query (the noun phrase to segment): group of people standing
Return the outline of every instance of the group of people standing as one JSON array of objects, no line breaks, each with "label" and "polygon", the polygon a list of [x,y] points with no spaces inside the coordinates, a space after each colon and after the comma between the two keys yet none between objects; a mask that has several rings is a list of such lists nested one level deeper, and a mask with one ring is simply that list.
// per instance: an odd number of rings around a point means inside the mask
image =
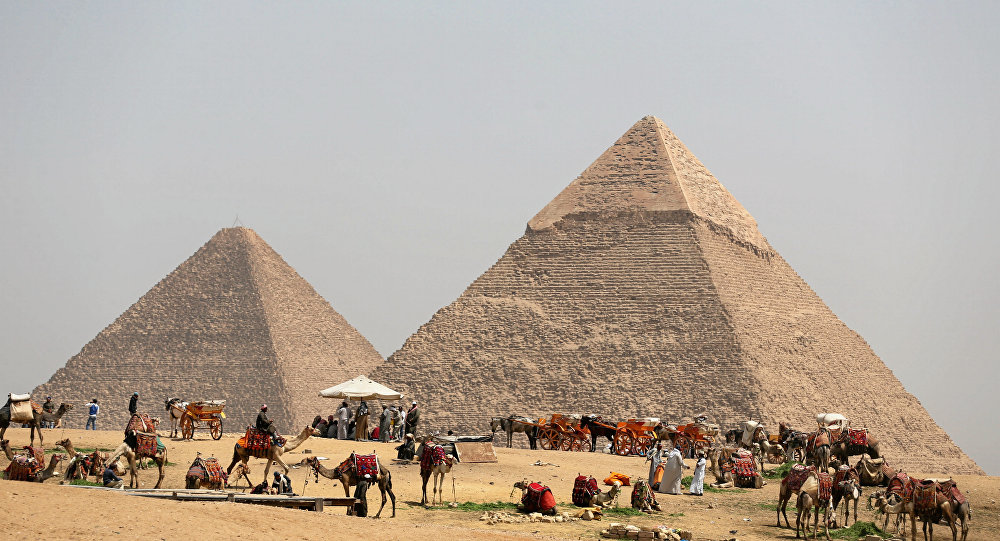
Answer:
[{"label": "group of people standing", "polygon": [[[646,453],[646,461],[650,462],[649,475],[648,479],[652,488],[660,493],[677,495],[682,493],[682,484],[683,470],[690,468],[684,464],[682,455],[679,446],[675,446],[664,455],[663,445],[660,441]],[[698,451],[696,455],[697,460],[689,491],[690,495],[703,495],[703,487],[705,475],[706,460],[704,451]]]},{"label": "group of people standing", "polygon": [[402,440],[404,434],[414,434],[420,419],[420,412],[416,401],[412,402],[409,410],[404,410],[403,406],[393,405],[383,407],[378,417],[378,423],[369,422],[372,412],[367,402],[362,399],[355,412],[347,401],[342,402],[336,412],[324,419],[320,414],[313,419],[312,427],[320,432],[321,437],[340,439],[353,439],[357,441],[375,440],[385,442]]}]

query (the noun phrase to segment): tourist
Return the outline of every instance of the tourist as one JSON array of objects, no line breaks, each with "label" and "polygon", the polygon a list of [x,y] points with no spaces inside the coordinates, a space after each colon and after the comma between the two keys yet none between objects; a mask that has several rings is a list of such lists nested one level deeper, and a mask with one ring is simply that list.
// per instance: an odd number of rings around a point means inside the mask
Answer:
[{"label": "tourist", "polygon": [[139,393],[135,391],[130,399],[128,409],[131,415],[135,415],[137,411],[137,402],[139,398]]},{"label": "tourist", "polygon": [[123,479],[117,476],[111,466],[108,466],[103,473],[103,486],[110,488],[123,488]]},{"label": "tourist", "polygon": [[267,404],[262,404],[255,423],[255,428],[258,430],[269,434],[273,443],[277,443],[276,433],[273,421],[268,418],[267,413]]},{"label": "tourist", "polygon": [[337,411],[338,430],[337,435],[337,439],[346,440],[348,436],[349,421],[351,417],[351,411],[346,401],[345,400]]},{"label": "tourist", "polygon": [[414,437],[412,433],[406,433],[404,442],[401,445],[396,447],[397,452],[397,458],[403,460],[412,460],[415,455]]},{"label": "tourist", "polygon": [[679,446],[675,446],[670,452],[667,457],[664,469],[664,476],[658,491],[661,493],[678,495],[681,494],[681,484],[682,472],[684,465]]},{"label": "tourist", "polygon": [[391,408],[392,441],[402,441],[402,421],[404,417],[404,413],[399,405],[396,405]]},{"label": "tourist", "polygon": [[410,408],[406,413],[405,422],[406,432],[410,434],[416,434],[420,415],[417,404],[417,401],[413,400]]},{"label": "tourist", "polygon": [[329,422],[325,419],[320,416],[316,416],[320,419],[313,427],[318,431],[320,437],[327,437],[327,432],[329,428]]},{"label": "tourist", "polygon": [[379,429],[379,441],[384,442],[388,442],[392,436],[391,431],[391,416],[392,418],[390,407],[384,406],[380,416]]},{"label": "tourist", "polygon": [[690,489],[688,494],[702,496],[703,494],[703,486],[705,474],[706,460],[704,451],[697,451],[697,460]]},{"label": "tourist", "polygon": [[[50,415],[55,413],[55,407],[51,396],[47,396],[45,401],[42,406],[44,414]],[[44,420],[48,416],[43,414],[43,427],[48,428],[55,428],[55,422],[50,420]]]},{"label": "tourist", "polygon": [[356,418],[355,441],[368,441],[367,423],[369,415],[369,408],[366,401],[362,400],[358,408]]},{"label": "tourist", "polygon": [[96,398],[93,398],[91,402],[86,405],[88,409],[88,419],[85,426],[85,430],[88,429],[92,429],[96,431],[96,422],[98,414],[100,409]]},{"label": "tourist", "polygon": [[281,494],[294,495],[290,478],[286,475],[279,471],[274,471],[274,479],[271,485],[272,493],[277,494]]},{"label": "tourist", "polygon": [[327,431],[324,436],[329,439],[336,439],[338,432],[338,422],[332,414],[327,417]]},{"label": "tourist", "polygon": [[646,457],[646,461],[650,463],[648,480],[652,489],[656,490],[658,487],[658,483],[655,479],[657,470],[662,461],[662,442],[657,442],[655,446],[648,451]]}]

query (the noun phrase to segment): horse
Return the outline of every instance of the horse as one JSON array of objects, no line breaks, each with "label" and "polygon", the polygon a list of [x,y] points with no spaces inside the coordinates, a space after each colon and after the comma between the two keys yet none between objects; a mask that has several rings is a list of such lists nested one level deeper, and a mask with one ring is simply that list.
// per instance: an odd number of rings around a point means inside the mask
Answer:
[{"label": "horse", "polygon": [[176,397],[171,397],[164,401],[165,409],[169,414],[171,425],[171,433],[170,437],[176,437],[179,427],[180,421],[183,417],[188,402]]},{"label": "horse", "polygon": [[605,437],[611,444],[611,453],[615,454],[615,437],[617,432],[617,428],[616,424],[606,424],[603,420],[601,416],[589,415],[584,415],[581,420],[581,428],[589,429],[591,436],[591,441],[592,447],[591,452],[595,452],[597,448],[597,439],[601,436]]},{"label": "horse", "polygon": [[536,448],[537,427],[530,419],[523,417],[511,416],[507,418],[497,417],[492,417],[490,425],[493,433],[499,430],[506,432],[508,448],[512,448],[512,442],[513,434],[517,432],[523,433],[528,437],[530,449],[535,450]]}]

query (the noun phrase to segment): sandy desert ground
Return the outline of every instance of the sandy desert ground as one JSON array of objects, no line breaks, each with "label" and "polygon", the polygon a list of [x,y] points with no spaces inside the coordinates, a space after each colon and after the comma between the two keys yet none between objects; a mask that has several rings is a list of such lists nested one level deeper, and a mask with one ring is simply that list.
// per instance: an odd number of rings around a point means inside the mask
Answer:
[{"label": "sandy desert ground", "polygon": [[[419,466],[390,464],[397,501],[397,517],[391,519],[389,505],[380,520],[345,516],[345,508],[329,508],[322,513],[229,503],[200,503],[167,501],[131,496],[119,491],[94,490],[60,485],[60,475],[42,484],[0,481],[0,504],[6,512],[0,514],[0,538],[83,539],[310,539],[334,537],[356,539],[596,539],[610,521],[640,525],[664,525],[690,530],[699,541],[737,538],[741,540],[794,539],[794,530],[775,527],[776,480],[759,490],[706,493],[704,497],[659,495],[663,512],[650,516],[606,515],[603,522],[533,523],[487,525],[479,519],[481,512],[455,510],[439,506],[428,510],[420,506]],[[641,458],[582,453],[497,448],[498,464],[458,464],[453,471],[457,502],[513,502],[512,483],[526,478],[550,485],[563,510],[576,510],[569,502],[573,481],[578,472],[602,478],[612,470],[643,478],[647,470]],[[970,540],[984,540],[1000,538],[1000,477],[962,476],[956,479],[969,496],[974,510]],[[197,452],[215,457],[228,466],[237,434],[227,434],[215,442],[202,430],[192,442],[164,438],[170,460],[163,487],[182,488],[184,475]],[[385,463],[395,456],[394,444],[313,439],[284,456],[290,465],[309,455],[329,457],[334,466],[353,450],[364,453],[375,450]],[[113,449],[121,440],[121,431],[55,430],[46,431],[46,448],[50,450],[57,440],[68,437],[79,447]],[[305,468],[292,468],[290,475],[296,491],[311,496],[344,494],[341,484],[322,478],[317,486]],[[28,430],[10,428],[6,434],[16,448],[28,444]],[[156,478],[156,468],[140,471],[143,487],[152,487]],[[264,460],[251,459],[255,483],[263,477]],[[378,507],[378,491],[373,488],[368,494],[372,515]],[[949,539],[947,527],[934,528],[938,539]],[[861,520],[872,520],[873,514],[860,506]],[[624,490],[619,503],[628,507],[629,489]],[[446,481],[446,498],[451,499],[452,479]],[[538,460],[555,464],[548,466],[531,465]],[[6,459],[0,455],[0,468],[6,467]],[[912,472],[933,477],[936,472]],[[794,512],[789,513],[794,527]]]}]

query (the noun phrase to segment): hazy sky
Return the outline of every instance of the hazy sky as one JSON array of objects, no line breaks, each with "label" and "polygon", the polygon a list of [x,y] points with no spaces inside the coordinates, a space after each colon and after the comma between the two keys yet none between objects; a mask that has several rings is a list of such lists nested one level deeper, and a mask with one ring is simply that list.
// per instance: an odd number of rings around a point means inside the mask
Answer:
[{"label": "hazy sky", "polygon": [[46,379],[96,334],[236,216],[265,239],[386,356],[491,265],[524,230],[527,221],[640,117],[654,113],[670,127],[753,215],[767,239],[844,321],[861,335],[960,446],[992,474],[1000,474],[996,425],[1000,304],[997,226],[1000,113],[1000,7],[996,2],[760,3],[481,3],[384,3],[359,7],[336,3],[162,2],[3,2],[0,8],[0,330],[4,391],[26,392]]}]

